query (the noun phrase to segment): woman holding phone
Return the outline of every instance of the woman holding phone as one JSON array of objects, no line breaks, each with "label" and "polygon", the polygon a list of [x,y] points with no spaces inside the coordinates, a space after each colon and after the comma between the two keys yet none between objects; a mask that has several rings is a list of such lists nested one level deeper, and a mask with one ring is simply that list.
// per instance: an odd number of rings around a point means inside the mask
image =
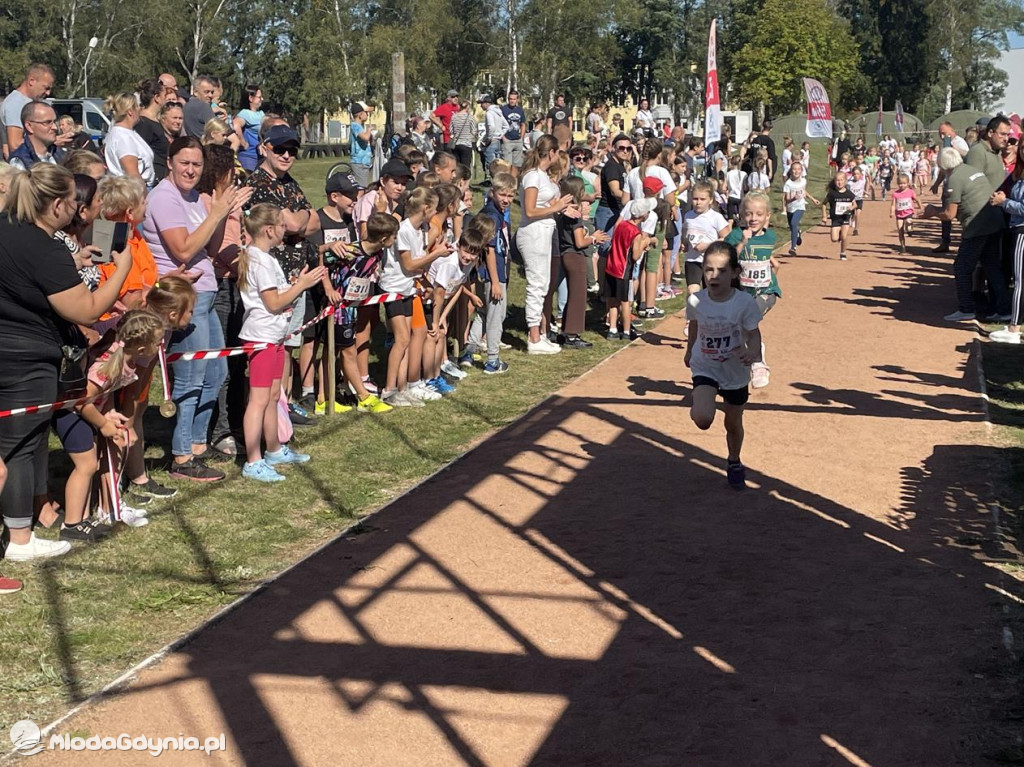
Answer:
[{"label": "woman holding phone", "polygon": [[[171,143],[168,153],[168,176],[156,186],[149,196],[143,232],[161,275],[183,271],[194,277],[197,296],[191,325],[173,334],[169,353],[224,347],[223,328],[214,306],[218,288],[213,265],[207,250],[208,244],[230,214],[241,209],[252,192],[234,187],[213,191],[208,209],[202,202],[197,188],[204,166],[204,155],[200,141],[190,137],[179,137]],[[172,437],[173,464],[170,476],[207,482],[223,480],[224,473],[205,464],[204,457],[208,449],[210,425],[221,386],[228,372],[224,358],[173,363],[172,399],[177,406],[177,418]]]}]

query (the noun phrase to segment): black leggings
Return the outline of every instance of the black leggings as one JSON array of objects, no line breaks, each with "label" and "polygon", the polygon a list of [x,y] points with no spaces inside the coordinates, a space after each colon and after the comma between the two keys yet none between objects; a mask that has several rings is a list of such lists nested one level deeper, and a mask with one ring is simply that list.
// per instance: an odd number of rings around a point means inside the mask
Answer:
[{"label": "black leggings", "polygon": [[1022,321],[1024,294],[1024,226],[1014,228],[1012,232],[1015,239],[1012,252],[1014,284],[1011,307],[1011,318],[1010,325],[1019,326]]},{"label": "black leggings", "polygon": [[473,164],[473,150],[472,146],[455,145],[452,150],[456,158],[457,162],[466,166],[471,169]]},{"label": "black leggings", "polygon": [[[23,529],[31,527],[33,516],[33,496],[46,486],[47,459],[46,442],[52,413],[45,412],[4,418],[0,418],[0,456],[7,465],[8,477],[0,496],[0,506],[5,526],[14,529]],[[22,358],[17,365],[9,364],[0,366],[0,410],[11,409],[56,401],[58,376],[56,364],[37,361],[27,361]],[[22,356],[15,353],[8,360]]]}]

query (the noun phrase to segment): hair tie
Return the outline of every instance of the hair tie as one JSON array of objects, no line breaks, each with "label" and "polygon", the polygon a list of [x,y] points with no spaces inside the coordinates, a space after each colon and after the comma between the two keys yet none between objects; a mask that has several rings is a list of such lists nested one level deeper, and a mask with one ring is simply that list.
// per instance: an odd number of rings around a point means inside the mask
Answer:
[{"label": "hair tie", "polygon": [[121,340],[115,340],[111,345],[109,349],[111,352],[123,349],[125,343]]},{"label": "hair tie", "polygon": [[158,281],[157,281],[153,283],[153,288],[161,288],[160,282]]}]

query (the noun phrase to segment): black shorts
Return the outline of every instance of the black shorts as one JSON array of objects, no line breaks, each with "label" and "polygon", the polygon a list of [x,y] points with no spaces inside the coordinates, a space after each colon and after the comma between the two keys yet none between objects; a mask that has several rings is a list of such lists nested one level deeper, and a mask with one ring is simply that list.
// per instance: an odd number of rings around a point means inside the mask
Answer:
[{"label": "black shorts", "polygon": [[678,226],[674,218],[669,218],[665,227],[665,242],[667,248],[671,248],[671,245],[674,240],[679,234]]},{"label": "black shorts", "polygon": [[[304,312],[303,325],[314,319],[317,315],[324,307],[326,303],[326,298],[325,293],[321,285],[317,285],[306,292],[306,298],[304,306]],[[322,322],[307,328],[302,332],[302,337],[304,341],[315,340],[318,333],[323,333]],[[326,335],[321,335],[320,338],[326,338]]]},{"label": "black shorts", "polygon": [[76,454],[89,452],[94,448],[96,441],[96,435],[93,427],[75,410],[58,410],[52,418],[52,426],[64,449],[69,454]]},{"label": "black shorts", "polygon": [[384,304],[386,317],[389,319],[396,317],[406,317],[411,318],[413,315],[413,297],[411,296],[397,300],[388,302]]},{"label": "black shorts", "polygon": [[433,330],[433,302],[427,304],[426,302],[423,307],[425,324],[428,330]]},{"label": "black shorts", "polygon": [[843,216],[841,217],[833,217],[831,220],[831,228],[838,228],[851,225],[851,220],[849,216]]},{"label": "black shorts", "polygon": [[700,386],[710,386],[714,388],[722,398],[724,402],[730,405],[739,406],[745,405],[749,399],[749,387],[744,387],[741,389],[722,389],[716,381],[710,377],[697,375],[693,377],[692,384],[694,389]]},{"label": "black shorts", "polygon": [[628,302],[631,281],[628,277],[620,279],[606,273],[605,275],[606,297],[612,299],[617,299],[624,302]]},{"label": "black shorts", "polygon": [[695,262],[687,261],[685,264],[685,275],[687,286],[694,285],[702,287],[704,284],[702,264]]},{"label": "black shorts", "polygon": [[863,209],[864,199],[860,199],[856,201],[857,210],[861,210]]},{"label": "black shorts", "polygon": [[344,324],[334,324],[335,342],[336,347],[342,349],[354,346],[356,342],[356,332],[355,325],[350,323]]}]

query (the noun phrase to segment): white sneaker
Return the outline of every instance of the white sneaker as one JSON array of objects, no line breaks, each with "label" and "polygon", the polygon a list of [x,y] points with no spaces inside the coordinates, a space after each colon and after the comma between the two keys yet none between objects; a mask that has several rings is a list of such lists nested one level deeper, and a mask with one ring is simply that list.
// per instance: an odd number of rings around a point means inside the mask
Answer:
[{"label": "white sneaker", "polygon": [[956,322],[972,320],[976,319],[976,315],[973,313],[962,312],[958,310],[948,315],[944,316],[944,321]]},{"label": "white sneaker", "polygon": [[561,348],[556,345],[552,344],[546,338],[542,337],[537,342],[527,341],[527,350],[528,354],[543,355],[549,355],[561,352]]},{"label": "white sneaker", "polygon": [[468,373],[464,371],[447,359],[442,363],[441,368],[442,372],[450,376],[461,380],[468,376]]},{"label": "white sneaker", "polygon": [[424,381],[420,380],[414,384],[410,384],[405,391],[406,394],[422,401],[433,401],[443,399],[441,394],[427,387]]},{"label": "white sneaker", "polygon": [[54,557],[65,554],[71,550],[71,544],[66,541],[53,541],[37,537],[33,531],[27,544],[8,543],[4,557],[7,561],[18,562],[23,562]]},{"label": "white sneaker", "polygon": [[148,525],[149,521],[145,511],[128,506],[122,502],[120,510],[120,521],[130,527],[142,527]]},{"label": "white sneaker", "polygon": [[385,403],[394,407],[423,407],[424,403],[414,398],[407,397],[404,392],[396,389],[384,392],[382,399]]},{"label": "white sneaker", "polygon": [[763,388],[769,385],[770,381],[770,370],[767,365],[760,363],[753,363],[751,373],[751,384],[752,388]]},{"label": "white sneaker", "polygon": [[1021,332],[1011,332],[1006,326],[1002,329],[991,332],[988,336],[989,340],[994,342],[1012,344],[1021,344]]}]

